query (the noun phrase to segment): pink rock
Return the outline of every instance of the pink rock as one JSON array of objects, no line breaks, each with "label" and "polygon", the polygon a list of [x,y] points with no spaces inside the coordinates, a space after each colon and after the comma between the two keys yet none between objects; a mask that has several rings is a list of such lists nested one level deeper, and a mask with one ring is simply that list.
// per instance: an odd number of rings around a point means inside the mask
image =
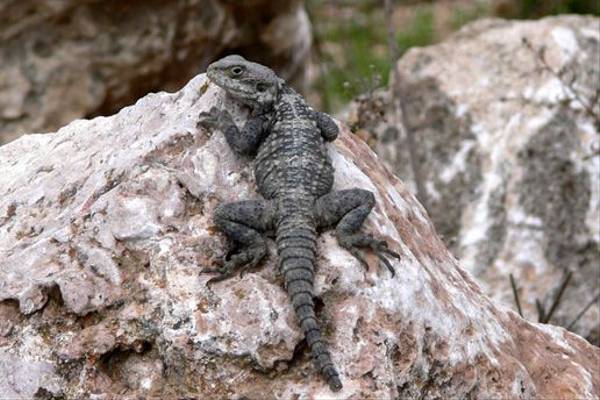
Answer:
[{"label": "pink rock", "polygon": [[[225,239],[210,222],[214,207],[221,202],[257,197],[249,162],[233,155],[220,132],[205,132],[196,128],[198,113],[221,103],[241,122],[246,114],[200,75],[179,92],[151,94],[113,116],[75,121],[54,134],[25,136],[0,148],[0,187],[6,189],[0,207],[13,209],[0,226],[0,300],[18,301],[30,289],[58,287],[61,296],[50,296],[45,305],[59,312],[35,312],[13,320],[13,327],[0,350],[0,397],[31,398],[39,389],[70,398],[107,398],[144,396],[168,399],[185,398],[335,398],[316,372],[302,344],[302,337],[277,272],[274,251],[259,271],[206,287],[210,275],[199,273],[225,251]],[[318,313],[345,388],[334,396],[343,399],[442,398],[597,398],[599,391],[599,350],[577,336],[555,327],[529,323],[489,300],[439,239],[422,207],[398,179],[388,172],[364,143],[352,137],[344,126],[340,138],[329,148],[336,171],[336,189],[361,186],[376,193],[377,205],[365,227],[387,238],[391,248],[403,255],[394,279],[370,257],[368,271],[338,245],[330,232],[320,236],[316,294],[324,302]],[[24,236],[14,231],[16,226],[44,227]],[[31,385],[14,386],[26,379]],[[14,359],[24,368],[14,369]]]}]

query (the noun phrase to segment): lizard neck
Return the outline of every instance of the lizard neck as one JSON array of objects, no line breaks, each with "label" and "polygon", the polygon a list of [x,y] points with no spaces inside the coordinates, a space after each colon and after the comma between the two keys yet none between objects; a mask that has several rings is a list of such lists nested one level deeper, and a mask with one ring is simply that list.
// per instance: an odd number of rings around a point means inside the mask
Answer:
[{"label": "lizard neck", "polygon": [[275,96],[273,101],[264,104],[258,103],[255,104],[252,111],[252,115],[253,117],[272,113],[276,107],[277,104],[281,102],[284,97],[293,96],[299,96],[297,92],[296,92],[288,85],[285,82],[281,81],[278,86],[278,89]]}]

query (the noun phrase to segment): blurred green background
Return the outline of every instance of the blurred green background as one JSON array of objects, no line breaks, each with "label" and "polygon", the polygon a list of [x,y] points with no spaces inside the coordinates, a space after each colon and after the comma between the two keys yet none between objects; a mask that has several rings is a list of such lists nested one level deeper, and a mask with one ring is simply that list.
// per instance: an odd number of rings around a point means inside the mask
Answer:
[{"label": "blurred green background", "polygon": [[[387,43],[388,35],[383,4],[384,0],[307,0],[306,5],[313,25],[314,47],[320,61],[319,78],[314,82],[313,91],[320,94],[321,107],[328,112],[337,112],[352,99],[387,83],[392,63]],[[458,1],[454,0],[424,1],[393,1],[393,12],[390,18],[400,55],[412,46],[424,46],[441,41],[467,23],[479,18],[494,17],[513,19],[530,19],[566,13],[600,15],[600,0],[527,0],[523,1],[503,0]]]}]

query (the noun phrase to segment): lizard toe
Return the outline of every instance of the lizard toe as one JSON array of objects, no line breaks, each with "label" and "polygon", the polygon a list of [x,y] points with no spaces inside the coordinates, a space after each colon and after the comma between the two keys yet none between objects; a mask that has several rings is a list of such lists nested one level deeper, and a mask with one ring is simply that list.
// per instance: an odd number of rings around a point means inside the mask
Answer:
[{"label": "lizard toe", "polygon": [[372,234],[357,233],[345,236],[339,238],[340,245],[345,248],[356,258],[360,261],[363,266],[368,269],[368,265],[362,253],[357,249],[362,248],[368,248],[377,256],[381,264],[385,266],[390,272],[393,278],[395,275],[395,270],[388,258],[400,259],[400,255],[389,249],[387,242],[376,238]]}]

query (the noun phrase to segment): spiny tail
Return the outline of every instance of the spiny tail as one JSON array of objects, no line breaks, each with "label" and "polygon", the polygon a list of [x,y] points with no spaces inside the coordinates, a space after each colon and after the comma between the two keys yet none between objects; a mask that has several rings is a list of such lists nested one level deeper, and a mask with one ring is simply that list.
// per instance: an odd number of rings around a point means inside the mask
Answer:
[{"label": "spiny tail", "polygon": [[313,288],[316,254],[316,242],[317,234],[309,219],[298,218],[298,215],[282,219],[277,230],[277,243],[280,271],[284,276],[285,284],[298,320],[312,354],[315,365],[325,379],[333,391],[339,391],[342,387],[338,372],[333,364],[327,345],[322,338],[320,327],[316,318],[313,300]]}]

